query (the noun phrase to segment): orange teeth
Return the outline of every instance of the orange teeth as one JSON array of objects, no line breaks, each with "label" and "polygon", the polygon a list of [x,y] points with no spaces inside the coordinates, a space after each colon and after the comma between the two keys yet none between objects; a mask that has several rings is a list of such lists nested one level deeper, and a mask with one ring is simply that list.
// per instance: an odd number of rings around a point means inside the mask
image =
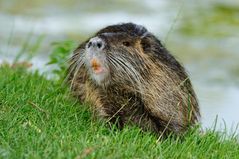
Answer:
[{"label": "orange teeth", "polygon": [[97,59],[93,58],[91,61],[91,66],[94,72],[97,73],[101,73],[103,70],[100,63]]}]

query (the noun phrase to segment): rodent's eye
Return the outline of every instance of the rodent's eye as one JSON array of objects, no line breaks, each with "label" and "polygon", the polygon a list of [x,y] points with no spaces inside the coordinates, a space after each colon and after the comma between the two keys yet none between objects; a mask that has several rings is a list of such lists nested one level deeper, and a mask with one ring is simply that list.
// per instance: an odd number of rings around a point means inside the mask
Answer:
[{"label": "rodent's eye", "polygon": [[130,42],[126,41],[124,41],[123,44],[124,46],[129,47],[130,46]]}]

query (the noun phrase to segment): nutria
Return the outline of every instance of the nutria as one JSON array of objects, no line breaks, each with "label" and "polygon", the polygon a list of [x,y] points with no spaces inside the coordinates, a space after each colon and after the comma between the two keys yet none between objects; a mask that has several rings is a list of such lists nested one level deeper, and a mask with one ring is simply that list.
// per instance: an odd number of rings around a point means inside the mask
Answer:
[{"label": "nutria", "polygon": [[182,65],[174,58],[154,35],[147,31],[145,27],[131,23],[124,23],[122,24],[108,26],[98,31],[95,35],[84,42],[75,50],[73,55],[70,60],[70,65],[68,69],[68,81],[74,94],[83,102],[90,102],[96,115],[105,118],[108,123],[113,123],[121,129],[126,125],[135,125],[139,127],[144,131],[151,131],[161,135],[162,131],[166,134],[171,133],[180,134],[199,121],[200,114],[198,103],[189,78]]}]

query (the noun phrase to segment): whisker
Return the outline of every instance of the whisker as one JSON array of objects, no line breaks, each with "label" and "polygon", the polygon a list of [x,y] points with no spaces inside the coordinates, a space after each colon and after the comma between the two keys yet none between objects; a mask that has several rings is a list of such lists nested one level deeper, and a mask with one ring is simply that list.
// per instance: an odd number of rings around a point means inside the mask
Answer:
[{"label": "whisker", "polygon": [[129,71],[131,76],[134,78],[135,82],[137,82],[138,86],[140,87],[143,85],[141,85],[144,80],[143,79],[137,70],[135,69],[134,68],[131,63],[126,60],[122,58],[116,58],[127,70],[128,71]]},{"label": "whisker", "polygon": [[74,71],[73,78],[71,79],[70,88],[71,89],[72,89],[74,81],[75,81],[77,73],[78,73],[81,67],[84,63],[84,60],[83,60],[85,56],[83,53],[82,54],[83,51],[82,49],[82,52],[77,52],[78,53],[76,53],[70,58],[73,59],[71,63],[69,69],[70,67],[70,70],[64,81],[65,81],[70,78],[69,77]]},{"label": "whisker", "polygon": [[126,59],[116,57],[112,57],[110,54],[109,56],[111,60],[112,61],[117,64],[118,67],[121,68],[122,74],[123,72],[122,76],[125,76],[126,75],[129,79],[131,83],[134,88],[133,90],[134,90],[136,96],[136,92],[142,93],[142,80],[140,80],[140,76],[139,74],[133,67]]},{"label": "whisker", "polygon": [[74,52],[74,54],[69,58],[65,61],[69,65],[67,71],[66,69],[67,74],[66,74],[64,79],[63,80],[62,85],[67,82],[67,81],[69,78],[69,77],[73,71],[74,71],[77,66],[77,61],[82,58],[82,54],[79,52]]},{"label": "whisker", "polygon": [[79,60],[77,63],[77,66],[73,76],[73,78],[71,82],[70,89],[72,89],[73,84],[76,78],[76,76],[79,71],[81,67],[84,63],[84,61],[83,60]]}]

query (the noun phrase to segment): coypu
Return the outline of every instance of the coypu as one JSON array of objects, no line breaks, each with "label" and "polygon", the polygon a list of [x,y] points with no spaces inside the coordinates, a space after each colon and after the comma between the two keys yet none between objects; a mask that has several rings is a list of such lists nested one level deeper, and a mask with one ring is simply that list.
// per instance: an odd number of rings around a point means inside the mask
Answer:
[{"label": "coypu", "polygon": [[93,36],[78,46],[70,59],[70,65],[68,69],[68,81],[71,87],[72,92],[83,102],[90,102],[96,115],[107,119],[107,122],[114,123],[117,127],[122,128],[126,125],[136,125],[144,131],[151,131],[160,134],[162,133],[167,134],[171,133],[180,134],[186,131],[190,126],[198,122],[200,115],[197,99],[188,76],[183,67],[167,50],[156,37],[143,26],[132,23],[123,23],[116,25],[108,26],[100,30]]}]

